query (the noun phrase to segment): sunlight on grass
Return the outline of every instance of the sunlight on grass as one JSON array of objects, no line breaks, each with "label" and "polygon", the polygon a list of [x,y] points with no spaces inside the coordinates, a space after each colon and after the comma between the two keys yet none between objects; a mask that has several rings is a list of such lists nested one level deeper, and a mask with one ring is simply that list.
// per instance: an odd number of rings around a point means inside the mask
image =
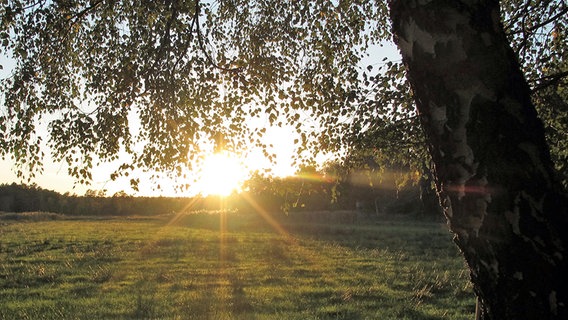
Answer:
[{"label": "sunlight on grass", "polygon": [[471,319],[474,309],[474,299],[463,262],[442,224],[407,221],[402,222],[392,221],[345,225],[312,225],[292,221],[285,217],[272,219],[287,233],[283,235],[257,214],[200,214],[180,215],[173,224],[170,219],[125,219],[73,221],[69,220],[1,223],[0,265],[0,319],[97,319],[101,318],[128,319],[391,319]]}]

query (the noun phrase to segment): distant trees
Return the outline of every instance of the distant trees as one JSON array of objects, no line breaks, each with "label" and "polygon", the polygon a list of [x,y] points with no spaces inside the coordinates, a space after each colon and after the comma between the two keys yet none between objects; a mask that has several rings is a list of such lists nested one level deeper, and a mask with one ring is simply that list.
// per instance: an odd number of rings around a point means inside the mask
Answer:
[{"label": "distant trees", "polygon": [[9,185],[0,185],[0,211],[11,212],[38,211],[40,207],[45,211],[56,212],[60,212],[62,195],[56,192],[42,189],[35,185],[28,186],[26,185],[18,185],[14,183]]},{"label": "distant trees", "polygon": [[320,171],[312,167],[303,167],[295,177],[280,178],[255,174],[245,185],[246,194],[259,203],[262,207],[272,211],[354,210],[371,215],[396,213],[401,214],[416,214],[437,215],[441,214],[433,188],[428,180],[429,198],[430,203],[426,206],[421,203],[420,192],[420,172],[409,174],[406,168],[379,167],[372,159],[368,158],[371,163],[363,161],[357,164],[353,163],[333,162],[328,163]]},{"label": "distant trees", "polygon": [[[177,197],[134,197],[120,191],[111,196],[105,196],[106,191],[88,190],[83,196],[59,193],[32,185],[4,184],[0,186],[0,211],[11,212],[43,211],[73,215],[146,215],[167,214],[186,211],[213,210],[237,210],[241,212],[253,212],[260,207],[271,213],[286,213],[296,211],[360,210],[370,214],[377,213],[375,204],[381,205],[380,213],[400,213],[404,214],[417,213],[421,210],[419,200],[419,186],[413,183],[397,187],[393,179],[393,173],[387,173],[383,179],[378,172],[352,171],[343,176],[337,175],[328,168],[321,172],[307,166],[295,176],[282,178],[266,176],[256,173],[246,182],[242,193],[231,195],[222,200],[217,196],[187,198]],[[361,208],[357,208],[357,201],[366,204]],[[335,168],[341,167],[338,163]]]},{"label": "distant trees", "polygon": [[150,197],[131,197],[126,195],[110,197],[105,197],[98,191],[87,192],[85,196],[71,195],[67,193],[62,195],[54,191],[46,190],[34,185],[19,185],[14,183],[9,185],[6,184],[0,185],[0,211],[9,212],[21,212],[40,211],[60,213],[72,215],[151,215],[175,212],[182,210],[187,203],[187,199],[180,198]]},{"label": "distant trees", "polygon": [[329,210],[333,208],[334,204],[332,200],[331,192],[334,182],[331,177],[326,176],[318,172],[312,168],[304,168],[295,176],[282,178],[278,177],[264,176],[257,172],[246,182],[244,187],[246,195],[258,203],[266,210],[273,211],[281,211],[285,212],[303,210]]}]

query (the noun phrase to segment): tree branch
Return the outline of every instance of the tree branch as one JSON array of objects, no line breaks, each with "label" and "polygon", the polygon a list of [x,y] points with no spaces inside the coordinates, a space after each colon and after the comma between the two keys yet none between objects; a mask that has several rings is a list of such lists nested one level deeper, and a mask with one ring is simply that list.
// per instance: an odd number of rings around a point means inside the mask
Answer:
[{"label": "tree branch", "polygon": [[97,1],[91,5],[85,8],[79,12],[75,14],[67,19],[68,22],[72,20],[74,20],[70,27],[75,24],[77,23],[77,21],[84,17],[88,12],[94,9],[98,6],[104,1],[102,0],[98,0],[100,1]]},{"label": "tree branch", "polygon": [[38,5],[40,5],[40,7],[43,7],[47,1],[48,0],[38,0],[38,1],[29,5],[25,7],[21,8],[24,11],[30,9]]},{"label": "tree branch", "polygon": [[532,32],[540,28],[545,26],[550,23],[564,16],[568,13],[568,7],[565,7],[559,12],[553,16],[529,28],[524,28],[523,26],[522,30],[519,30],[515,32],[509,33],[512,34]]},{"label": "tree branch", "polygon": [[206,58],[209,63],[214,67],[220,70],[230,72],[236,72],[240,71],[243,67],[229,68],[223,67],[217,64],[206,50],[202,35],[200,29],[199,17],[200,9],[200,5],[199,0],[195,0],[196,12],[196,29],[200,50],[202,51]]},{"label": "tree branch", "polygon": [[556,84],[562,80],[564,78],[568,77],[568,71],[563,71],[565,72],[560,72],[555,74],[546,76],[534,81],[535,82],[540,82],[531,90],[532,92],[533,93],[542,90],[548,87]]}]

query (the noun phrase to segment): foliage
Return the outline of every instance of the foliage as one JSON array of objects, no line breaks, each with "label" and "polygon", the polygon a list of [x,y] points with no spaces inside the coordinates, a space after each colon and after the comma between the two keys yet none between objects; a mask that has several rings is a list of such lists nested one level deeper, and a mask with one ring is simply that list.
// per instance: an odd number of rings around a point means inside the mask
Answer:
[{"label": "foliage", "polygon": [[560,174],[560,179],[566,188],[568,185],[568,119],[568,51],[566,47],[568,40],[568,3],[564,1],[534,1],[509,0],[501,2],[504,18],[504,27],[513,48],[517,54],[526,78],[531,86],[533,98],[540,116],[544,123],[553,161]]},{"label": "foliage", "polygon": [[[331,190],[334,185],[333,177],[326,176],[314,170],[308,171],[304,170],[299,172],[296,176],[280,178],[263,175],[257,172],[245,183],[246,196],[251,198],[263,208],[272,212],[280,211],[285,212],[301,210],[330,210],[334,207]],[[351,209],[355,207],[343,208],[346,209]]]},{"label": "foliage", "polygon": [[[227,136],[227,148],[244,148],[246,144],[257,143],[266,128],[251,128],[248,124],[254,118],[275,126],[291,121],[300,131],[302,114],[324,117],[324,123],[345,116],[344,106],[358,86],[357,64],[368,45],[389,34],[375,24],[385,20],[384,5],[355,1],[343,1],[338,4],[326,1],[231,1],[205,2],[189,0],[143,2],[121,1],[59,1],[6,1],[2,6],[2,53],[11,53],[17,64],[11,76],[3,81],[5,113],[0,119],[2,136],[2,153],[10,155],[32,172],[40,166],[42,157],[41,144],[47,142],[56,159],[68,162],[70,174],[83,182],[91,179],[90,171],[95,156],[105,161],[117,160],[121,150],[132,154],[117,174],[136,166],[176,173],[199,153],[200,143]],[[49,131],[48,142],[38,133],[43,120]],[[307,148],[307,132],[302,132],[302,145]],[[330,132],[340,132],[345,125],[329,128]],[[336,148],[338,143],[330,143],[329,147]]]},{"label": "foliage", "polygon": [[[343,165],[357,167],[360,162],[367,162],[371,160],[381,169],[396,167],[407,169],[407,173],[411,175],[416,171],[422,171],[429,158],[426,153],[426,146],[414,105],[409,83],[405,76],[404,67],[401,61],[387,61],[382,64],[373,76],[368,76],[364,72],[361,93],[357,106],[354,111],[354,121],[346,136],[348,153]],[[370,65],[368,71],[372,70]]]},{"label": "foliage", "polygon": [[250,215],[229,216],[226,230],[220,232],[220,218],[217,214],[173,222],[167,220],[123,219],[41,222],[9,222],[0,224],[2,239],[0,246],[0,319],[109,319],[393,319],[472,319],[475,302],[467,272],[456,248],[451,244],[447,230],[441,224],[392,220],[362,225],[303,224],[285,223],[281,225],[289,234],[278,234],[258,216]]},{"label": "foliage", "polygon": [[34,185],[29,186],[25,185],[18,185],[14,183],[10,185],[0,185],[0,211],[9,212],[32,212],[36,211],[59,212],[60,206],[59,202],[62,195],[56,192],[42,189]]},{"label": "foliage", "polygon": [[[266,129],[253,123],[281,126],[291,124],[301,135],[297,143],[313,157],[317,152],[334,151],[352,158],[372,154],[380,166],[398,165],[408,168],[408,172],[428,170],[429,162],[423,138],[401,62],[374,56],[376,63],[360,70],[360,64],[370,48],[392,44],[386,2],[377,0],[359,1],[243,1],[160,0],[149,3],[132,1],[86,0],[62,1],[13,0],[4,2],[0,8],[0,53],[11,55],[17,63],[10,76],[2,81],[3,109],[0,115],[0,148],[2,156],[10,155],[20,164],[18,175],[29,172],[32,177],[41,168],[44,144],[49,146],[55,159],[69,163],[69,173],[81,182],[89,182],[94,159],[118,161],[113,179],[135,168],[155,169],[178,176],[199,153],[203,143],[213,140],[227,148],[243,149],[258,143]],[[548,130],[548,139],[557,165],[567,182],[566,89],[566,31],[568,6],[565,1],[503,0],[501,4],[503,22],[534,91],[534,98]],[[131,155],[128,159],[118,158],[122,151]]]}]

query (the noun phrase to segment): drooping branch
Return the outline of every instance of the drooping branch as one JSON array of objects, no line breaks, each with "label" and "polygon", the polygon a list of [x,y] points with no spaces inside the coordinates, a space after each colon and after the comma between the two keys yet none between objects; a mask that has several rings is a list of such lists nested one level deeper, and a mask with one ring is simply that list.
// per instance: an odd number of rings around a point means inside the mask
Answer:
[{"label": "drooping branch", "polygon": [[196,24],[195,22],[197,36],[200,49],[206,58],[209,63],[217,69],[228,72],[239,72],[244,67],[240,66],[235,68],[229,68],[222,66],[215,62],[205,47],[203,36],[200,29],[199,14],[200,16],[200,0],[195,0],[195,14]]}]

